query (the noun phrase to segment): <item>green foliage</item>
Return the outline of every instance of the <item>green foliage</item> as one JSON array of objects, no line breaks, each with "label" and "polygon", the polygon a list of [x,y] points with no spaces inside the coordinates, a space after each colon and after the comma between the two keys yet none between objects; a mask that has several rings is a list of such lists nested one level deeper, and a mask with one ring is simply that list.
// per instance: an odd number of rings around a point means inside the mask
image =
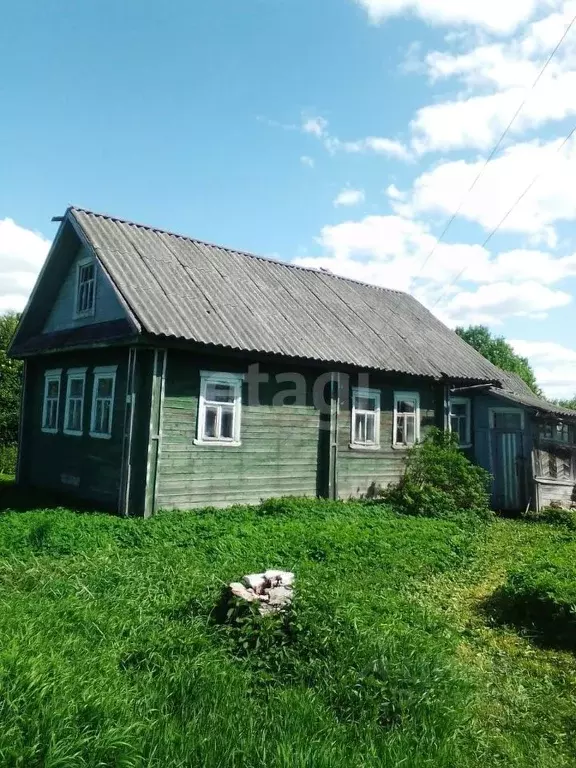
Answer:
[{"label": "green foliage", "polygon": [[564,408],[576,411],[576,395],[570,399],[563,399],[553,400],[552,402],[561,407]]},{"label": "green foliage", "polygon": [[[456,656],[457,635],[439,618],[413,603],[417,583],[435,573],[456,570],[471,557],[476,543],[452,522],[400,517],[383,506],[289,499],[272,501],[255,510],[243,507],[194,514],[166,513],[149,520],[131,520],[59,510],[0,514],[0,765],[37,768],[56,765],[179,766],[353,768],[357,766],[454,766],[469,752],[472,686]],[[211,620],[223,584],[266,567],[286,567],[297,573],[297,601],[284,617],[239,616],[229,625]]]},{"label": "green foliage", "polygon": [[539,551],[533,559],[509,571],[505,584],[496,593],[494,599],[500,619],[526,628],[537,633],[541,640],[550,645],[576,647],[576,541],[570,536],[564,542],[555,544]]},{"label": "green foliage", "polygon": [[[179,768],[188,764],[212,768],[431,768],[498,766],[502,768],[555,768],[572,764],[571,724],[575,715],[573,696],[576,662],[545,658],[532,648],[525,655],[514,645],[516,634],[486,626],[477,605],[478,583],[498,579],[508,563],[527,559],[527,539],[534,550],[552,540],[555,546],[572,536],[566,530],[502,520],[485,527],[486,537],[473,536],[458,522],[401,516],[383,504],[286,499],[269,501],[259,507],[161,514],[147,521],[52,509],[0,515],[0,766],[35,768],[118,766],[133,768]],[[267,567],[292,569],[297,575],[295,603],[284,616],[263,617],[244,607],[226,623],[216,622],[215,609],[224,584]],[[507,563],[490,563],[484,547],[497,534]],[[460,601],[470,615],[454,613]]]},{"label": "green foliage", "polygon": [[485,470],[471,462],[459,448],[457,436],[438,429],[431,429],[423,442],[410,449],[407,459],[405,473],[398,485],[384,492],[384,499],[396,509],[407,515],[443,518],[449,518],[466,513],[473,518],[486,519],[491,518],[489,488],[491,478]]},{"label": "green foliage", "polygon": [[0,474],[9,475],[14,475],[16,471],[17,455],[17,444],[0,444]]},{"label": "green foliage", "polygon": [[536,381],[535,374],[527,358],[521,356],[515,353],[511,345],[501,336],[493,336],[487,326],[481,326],[460,327],[455,330],[457,334],[493,364],[506,371],[519,375],[536,395],[542,396],[542,392]]},{"label": "green foliage", "polygon": [[22,367],[22,362],[7,357],[7,349],[14,334],[19,320],[19,314],[12,312],[0,315],[0,446],[15,444],[18,439],[18,432]]},{"label": "green foliage", "polygon": [[551,506],[542,509],[538,512],[530,511],[525,516],[527,520],[534,522],[540,522],[559,527],[564,527],[572,530],[576,530],[576,510],[572,509],[567,509],[557,506]]}]

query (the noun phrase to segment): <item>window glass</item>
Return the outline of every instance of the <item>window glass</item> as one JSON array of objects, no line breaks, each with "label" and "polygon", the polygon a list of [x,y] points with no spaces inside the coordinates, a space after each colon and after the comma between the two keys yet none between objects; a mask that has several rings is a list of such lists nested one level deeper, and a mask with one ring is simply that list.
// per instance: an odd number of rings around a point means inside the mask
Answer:
[{"label": "window glass", "polygon": [[198,441],[228,444],[235,444],[239,442],[240,434],[241,399],[242,377],[229,374],[206,373],[201,375],[201,392],[199,408],[198,429]]},{"label": "window glass", "polygon": [[115,373],[99,373],[95,373],[90,432],[93,437],[110,437],[112,433],[113,419],[113,412],[115,381]]},{"label": "window glass", "polygon": [[419,419],[419,397],[417,393],[411,394],[395,394],[394,433],[394,444],[398,446],[409,446],[413,445],[418,441],[420,428]]},{"label": "window glass", "polygon": [[352,400],[351,445],[360,447],[377,448],[379,444],[380,392],[377,390],[354,390]]},{"label": "window glass", "polygon": [[42,412],[42,430],[48,432],[54,433],[58,431],[58,422],[61,376],[60,372],[54,373],[48,371],[45,375],[44,396]]},{"label": "window glass", "polygon": [[95,287],[95,267],[94,263],[88,263],[80,266],[78,270],[78,277],[77,298],[76,309],[78,314],[90,313],[94,310]]},{"label": "window glass", "polygon": [[82,422],[84,401],[85,375],[83,374],[69,374],[67,388],[65,415],[64,432],[70,434],[81,434],[83,425]]},{"label": "window glass", "polygon": [[460,446],[468,445],[471,441],[471,429],[470,418],[471,410],[470,401],[457,401],[451,400],[450,405],[450,427],[452,432],[458,435],[459,443]]},{"label": "window glass", "polygon": [[518,412],[494,412],[494,428],[498,429],[514,431],[518,431],[522,429],[522,414]]}]

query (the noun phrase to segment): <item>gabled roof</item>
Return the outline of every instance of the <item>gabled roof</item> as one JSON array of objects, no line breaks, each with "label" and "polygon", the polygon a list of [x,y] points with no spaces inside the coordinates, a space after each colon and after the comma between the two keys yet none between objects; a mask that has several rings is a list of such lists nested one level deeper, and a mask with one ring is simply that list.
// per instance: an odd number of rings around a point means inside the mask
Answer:
[{"label": "gabled roof", "polygon": [[143,334],[210,345],[227,349],[378,370],[462,381],[498,382],[499,370],[445,326],[410,295],[287,263],[211,244],[136,223],[72,207],[64,215],[62,227],[71,224],[83,241],[95,252],[130,313],[134,323]]}]

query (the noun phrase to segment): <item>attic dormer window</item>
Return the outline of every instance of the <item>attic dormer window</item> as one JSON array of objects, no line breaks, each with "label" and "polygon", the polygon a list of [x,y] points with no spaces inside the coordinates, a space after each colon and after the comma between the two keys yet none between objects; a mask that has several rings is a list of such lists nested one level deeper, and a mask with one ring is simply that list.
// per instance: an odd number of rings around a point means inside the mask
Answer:
[{"label": "attic dormer window", "polygon": [[86,260],[78,263],[77,282],[76,305],[76,317],[88,316],[94,314],[95,301],[96,268],[93,260]]}]

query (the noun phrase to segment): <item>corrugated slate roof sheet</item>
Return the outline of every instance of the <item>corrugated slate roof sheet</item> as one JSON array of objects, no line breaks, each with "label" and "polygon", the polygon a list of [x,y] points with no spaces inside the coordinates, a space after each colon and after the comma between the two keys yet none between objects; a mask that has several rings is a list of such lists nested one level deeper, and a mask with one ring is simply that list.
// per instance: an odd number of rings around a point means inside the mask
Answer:
[{"label": "corrugated slate roof sheet", "polygon": [[504,389],[491,388],[490,393],[503,400],[516,404],[521,405],[541,413],[545,413],[560,419],[567,419],[572,421],[576,421],[576,411],[571,410],[557,406],[542,399],[537,397],[533,394],[526,394],[508,391]]},{"label": "corrugated slate roof sheet", "polygon": [[342,277],[209,244],[164,231],[72,207],[68,214],[97,254],[145,333],[209,344],[242,351],[274,354],[295,358],[431,377],[483,381],[499,381],[498,369],[452,332],[410,295],[353,281]]}]

